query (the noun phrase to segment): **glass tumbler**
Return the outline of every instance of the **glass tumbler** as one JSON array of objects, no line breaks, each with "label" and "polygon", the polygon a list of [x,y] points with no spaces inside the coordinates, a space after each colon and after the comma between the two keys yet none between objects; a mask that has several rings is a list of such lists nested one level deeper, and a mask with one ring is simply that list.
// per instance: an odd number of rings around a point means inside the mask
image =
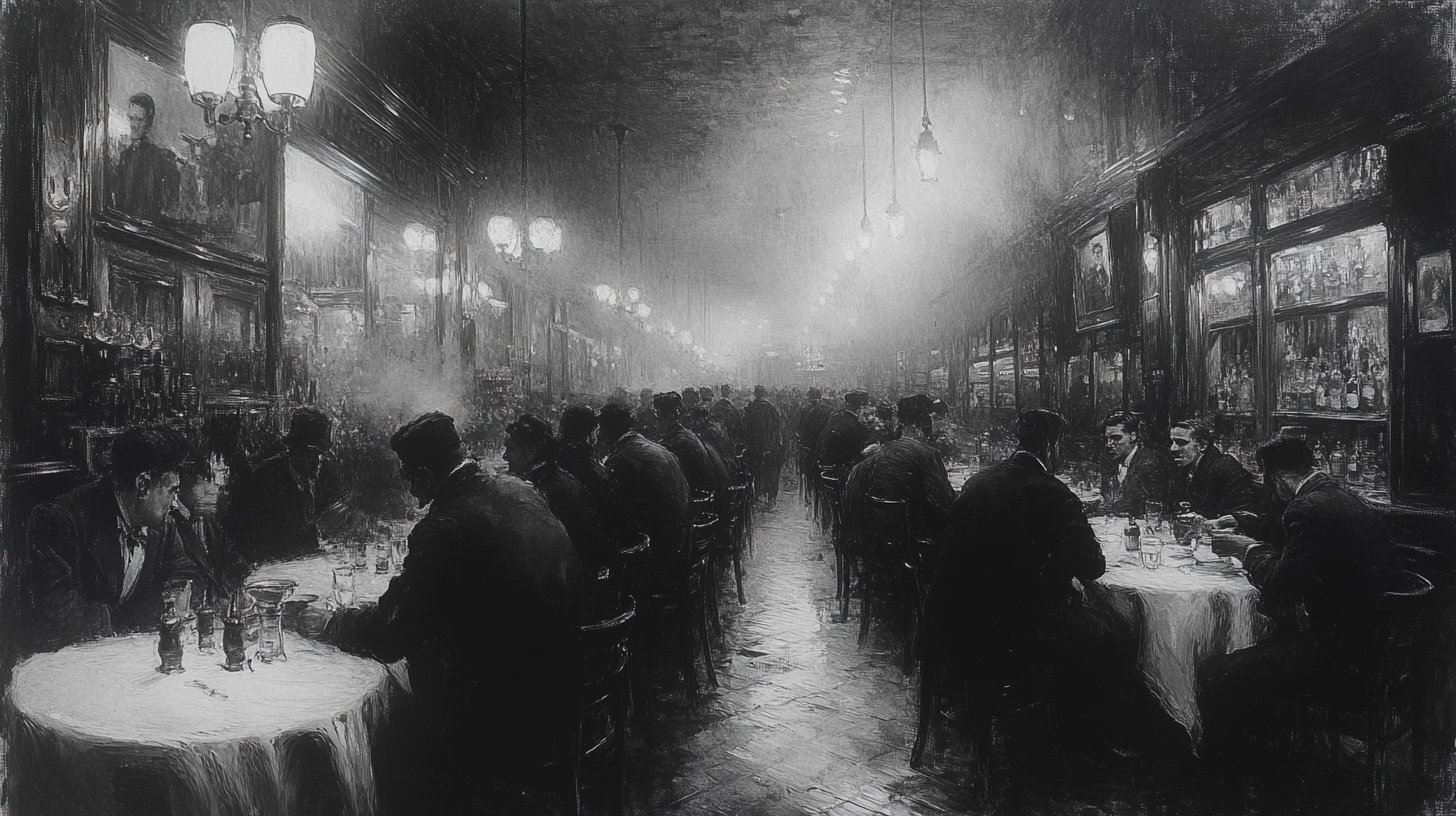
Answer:
[{"label": "glass tumbler", "polygon": [[1140,555],[1143,567],[1152,570],[1160,568],[1162,561],[1162,553],[1163,545],[1160,539],[1152,537],[1144,536],[1140,543]]},{"label": "glass tumbler", "polygon": [[352,566],[333,568],[333,591],[335,604],[341,608],[351,608],[355,602],[355,572]]}]

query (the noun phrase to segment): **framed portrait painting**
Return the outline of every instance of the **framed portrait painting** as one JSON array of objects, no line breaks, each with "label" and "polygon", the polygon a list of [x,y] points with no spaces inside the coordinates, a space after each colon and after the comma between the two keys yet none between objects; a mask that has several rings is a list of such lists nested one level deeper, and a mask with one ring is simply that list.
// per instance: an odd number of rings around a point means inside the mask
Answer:
[{"label": "framed portrait painting", "polygon": [[1097,328],[1114,322],[1116,315],[1115,305],[1117,301],[1115,272],[1108,240],[1108,230],[1105,223],[1101,223],[1089,234],[1080,239],[1076,247],[1076,272],[1074,280],[1074,299],[1079,330]]},{"label": "framed portrait painting", "polygon": [[193,103],[181,73],[144,52],[110,39],[107,52],[105,129],[99,199],[102,216],[178,233],[183,238],[260,259],[265,251],[265,199],[271,142],[265,133],[244,141],[241,126],[206,126],[202,108]]}]

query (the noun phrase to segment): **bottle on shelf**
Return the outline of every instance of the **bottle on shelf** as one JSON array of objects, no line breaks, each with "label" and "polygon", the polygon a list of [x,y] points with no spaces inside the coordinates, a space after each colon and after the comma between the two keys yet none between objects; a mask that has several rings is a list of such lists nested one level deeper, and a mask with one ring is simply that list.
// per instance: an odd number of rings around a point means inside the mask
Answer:
[{"label": "bottle on shelf", "polygon": [[1346,471],[1346,455],[1342,444],[1337,442],[1329,458],[1328,472],[1331,477],[1337,479],[1342,479]]},{"label": "bottle on shelf", "polygon": [[1357,439],[1353,445],[1353,449],[1347,457],[1345,478],[1349,483],[1354,484],[1360,483],[1362,479],[1361,470],[1361,461],[1364,456],[1363,442]]},{"label": "bottle on shelf", "polygon": [[1345,411],[1354,411],[1360,409],[1360,392],[1361,388],[1356,371],[1352,367],[1346,374],[1342,406]]}]

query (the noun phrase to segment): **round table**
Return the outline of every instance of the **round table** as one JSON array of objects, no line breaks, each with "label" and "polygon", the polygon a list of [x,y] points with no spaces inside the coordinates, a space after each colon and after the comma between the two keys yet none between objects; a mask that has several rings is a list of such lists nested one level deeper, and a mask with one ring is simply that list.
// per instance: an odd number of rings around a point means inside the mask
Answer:
[{"label": "round table", "polygon": [[287,814],[325,802],[325,807],[349,814],[372,814],[377,808],[371,742],[389,708],[389,686],[383,666],[295,636],[287,639],[287,659],[231,673],[222,668],[222,650],[206,656],[187,646],[181,674],[159,673],[158,635],[146,634],[95,641],[33,656],[16,667],[7,697],[12,792],[17,813],[94,815],[139,810],[169,801],[171,812],[202,815]]},{"label": "round table", "polygon": [[1252,645],[1265,631],[1269,622],[1256,610],[1257,592],[1237,565],[1221,561],[1204,565],[1195,564],[1188,548],[1165,543],[1163,565],[1157,569],[1145,569],[1138,554],[1127,552],[1122,542],[1123,519],[1097,518],[1092,520],[1107,562],[1107,573],[1087,586],[1089,596],[1107,605],[1141,632],[1138,663],[1148,684],[1167,712],[1187,729],[1196,747],[1201,737],[1201,723],[1196,696],[1196,669],[1203,660]]}]

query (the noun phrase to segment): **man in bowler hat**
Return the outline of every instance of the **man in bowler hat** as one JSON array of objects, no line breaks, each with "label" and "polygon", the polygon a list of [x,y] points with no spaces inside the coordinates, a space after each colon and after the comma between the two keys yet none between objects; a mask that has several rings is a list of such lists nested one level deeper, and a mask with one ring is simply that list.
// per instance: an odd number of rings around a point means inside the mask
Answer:
[{"label": "man in bowler hat", "polygon": [[325,466],[326,457],[332,446],[332,420],[318,409],[303,407],[293,413],[285,440],[286,450],[264,461],[231,497],[224,525],[240,553],[253,563],[286,559],[317,550],[320,544],[320,535],[342,525],[345,514],[331,469]]}]

